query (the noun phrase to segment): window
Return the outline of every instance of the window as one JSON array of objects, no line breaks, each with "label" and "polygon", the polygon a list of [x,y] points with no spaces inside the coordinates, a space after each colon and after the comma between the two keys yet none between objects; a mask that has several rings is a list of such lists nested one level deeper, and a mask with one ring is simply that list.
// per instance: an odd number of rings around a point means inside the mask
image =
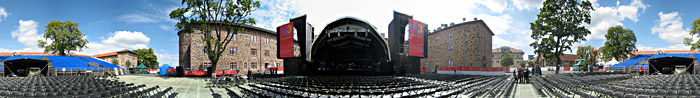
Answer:
[{"label": "window", "polygon": [[428,67],[429,65],[429,63],[427,62],[424,63],[426,64],[422,67]]},{"label": "window", "polygon": [[235,47],[231,47],[229,50],[230,54],[232,55],[236,55],[237,53],[237,48]]},{"label": "window", "polygon": [[207,49],[205,48],[204,47],[203,51],[206,55],[207,53]]},{"label": "window", "polygon": [[253,69],[257,69],[257,62],[251,62],[251,66]]},{"label": "window", "polygon": [[436,36],[435,41],[435,43],[439,43],[439,36]]},{"label": "window", "polygon": [[250,53],[251,52],[250,54],[253,56],[256,56],[257,52],[257,49],[251,49]]},{"label": "window", "polygon": [[257,38],[257,36],[251,34],[251,42],[256,42]]},{"label": "window", "polygon": [[516,61],[516,63],[521,63],[518,61]]},{"label": "window", "polygon": [[270,50],[264,50],[264,55],[266,56],[270,56],[269,51]]},{"label": "window", "polygon": [[439,53],[439,48],[435,48],[435,52],[436,54]]},{"label": "window", "polygon": [[232,40],[237,40],[237,34],[233,34],[232,36]]},{"label": "window", "polygon": [[275,63],[275,67],[280,67],[282,66],[278,63]]},{"label": "window", "polygon": [[453,51],[453,46],[451,45],[448,47],[448,51],[451,52]]},{"label": "window", "polygon": [[245,62],[243,62],[244,66],[244,69],[248,69],[248,64]]},{"label": "window", "polygon": [[452,59],[448,60],[448,64],[450,67],[454,67],[453,64],[452,60],[450,60]]},{"label": "window", "polygon": [[229,66],[230,64],[230,70],[237,70],[237,66],[238,68],[237,63],[238,62],[230,62]]},{"label": "window", "polygon": [[450,32],[448,36],[448,40],[452,40],[453,36],[453,32]]}]

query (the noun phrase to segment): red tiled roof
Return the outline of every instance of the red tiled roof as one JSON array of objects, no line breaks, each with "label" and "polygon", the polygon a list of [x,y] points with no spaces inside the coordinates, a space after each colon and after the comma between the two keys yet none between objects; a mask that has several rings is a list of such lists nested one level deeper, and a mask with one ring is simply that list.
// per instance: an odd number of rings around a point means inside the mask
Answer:
[{"label": "red tiled roof", "polygon": [[[48,53],[36,52],[19,52],[20,55],[57,55],[53,53]],[[4,53],[0,53],[0,56],[7,56],[12,55],[12,52],[2,52]],[[84,56],[89,57],[89,55],[84,55],[76,54],[76,56]]]},{"label": "red tiled roof", "polygon": [[127,49],[125,49],[120,51],[114,52],[106,53],[94,55],[91,57],[100,57],[111,56],[119,54],[117,53],[126,52],[130,52],[135,54],[136,53],[132,51]]},{"label": "red tiled roof", "polygon": [[577,59],[576,55],[572,54],[563,54],[565,55],[561,55],[559,56],[562,61],[575,61]]}]

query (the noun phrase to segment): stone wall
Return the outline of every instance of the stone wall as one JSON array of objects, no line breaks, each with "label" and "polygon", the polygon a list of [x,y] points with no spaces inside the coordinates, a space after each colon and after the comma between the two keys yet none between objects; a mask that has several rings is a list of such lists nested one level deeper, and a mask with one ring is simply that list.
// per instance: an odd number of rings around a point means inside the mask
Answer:
[{"label": "stone wall", "polygon": [[[245,30],[235,35],[235,39],[230,42],[226,47],[226,49],[222,54],[217,65],[216,63],[217,70],[229,70],[234,69],[239,70],[241,74],[245,74],[249,70],[254,73],[262,73],[266,64],[270,67],[279,66],[277,67],[282,67],[283,61],[282,59],[277,59],[277,48],[276,46],[277,42],[276,35],[272,33],[256,29],[246,28]],[[191,68],[191,70],[198,70],[202,71],[207,69],[203,65],[211,63],[204,50],[204,46],[206,43],[201,39],[204,34],[200,32],[186,34],[180,33],[180,65],[186,68]],[[294,55],[299,57],[299,46],[295,43],[294,47],[295,51]]]},{"label": "stone wall", "polygon": [[[441,67],[492,67],[491,57],[492,59],[491,49],[492,37],[493,35],[481,20],[477,21],[473,21],[462,23],[434,32],[428,35],[428,58],[421,58],[421,66],[426,68],[426,72],[433,72],[436,66]],[[452,47],[452,51],[450,51],[450,47]],[[452,38],[449,37],[451,33]]]}]

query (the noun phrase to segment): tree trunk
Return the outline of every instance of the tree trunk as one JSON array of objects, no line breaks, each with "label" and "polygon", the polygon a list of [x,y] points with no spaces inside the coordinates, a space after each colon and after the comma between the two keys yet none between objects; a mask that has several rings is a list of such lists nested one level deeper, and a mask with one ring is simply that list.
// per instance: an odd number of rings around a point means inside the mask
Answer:
[{"label": "tree trunk", "polygon": [[216,78],[216,66],[215,66],[218,62],[217,63],[218,60],[214,61],[213,61],[210,66],[208,72],[209,76],[210,74],[212,78]]},{"label": "tree trunk", "polygon": [[559,56],[560,54],[559,53],[555,53],[556,60],[555,65],[556,67],[555,74],[559,74],[560,68],[561,60]]}]

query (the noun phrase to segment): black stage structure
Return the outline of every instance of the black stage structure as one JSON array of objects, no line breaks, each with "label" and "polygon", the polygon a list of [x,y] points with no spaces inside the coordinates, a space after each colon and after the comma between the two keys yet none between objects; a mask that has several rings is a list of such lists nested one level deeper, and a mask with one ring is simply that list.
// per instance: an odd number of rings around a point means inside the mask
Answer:
[{"label": "black stage structure", "polygon": [[657,72],[657,71],[663,74],[675,74],[676,69],[684,69],[686,70],[682,72],[684,73],[691,74],[695,74],[695,68],[694,63],[695,59],[691,58],[681,57],[664,57],[660,58],[656,58],[648,60],[649,66],[649,72],[646,72],[650,74]]},{"label": "black stage structure", "polygon": [[7,75],[13,73],[18,76],[23,77],[28,76],[30,72],[32,69],[33,68],[40,70],[42,75],[46,76],[48,75],[48,71],[47,67],[49,63],[50,62],[46,60],[32,59],[28,58],[24,58],[22,59],[18,59],[6,61],[4,61],[4,73]]},{"label": "black stage structure", "polygon": [[[378,32],[374,26],[363,20],[351,17],[341,18],[326,25],[318,36],[313,37],[313,27],[306,22],[306,15],[290,19],[294,26],[298,42],[301,55],[284,59],[284,74],[287,75],[393,75],[416,74],[420,74],[420,58],[411,56],[401,55],[400,52],[409,50],[403,50],[408,41],[404,40],[404,36],[406,33],[406,28],[412,16],[397,12],[394,12],[394,18],[389,25],[389,31],[388,44]],[[423,34],[424,50],[424,57],[427,57],[427,34]],[[280,39],[280,28],[277,28],[277,38]],[[427,32],[427,25],[425,25],[423,31]],[[278,55],[280,52],[278,41]]]}]

